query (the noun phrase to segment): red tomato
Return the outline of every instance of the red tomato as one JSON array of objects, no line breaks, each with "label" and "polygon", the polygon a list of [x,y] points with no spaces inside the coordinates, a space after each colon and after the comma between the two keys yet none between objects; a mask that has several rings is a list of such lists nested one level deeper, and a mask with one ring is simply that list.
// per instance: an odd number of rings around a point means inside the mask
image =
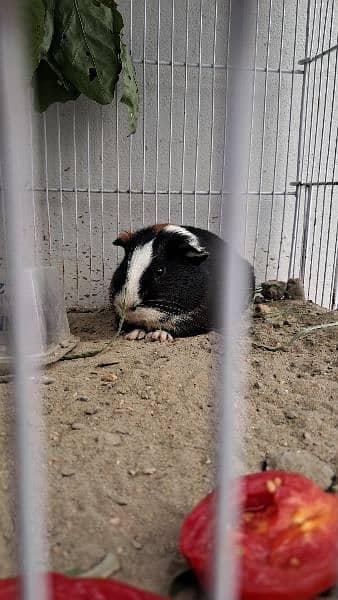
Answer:
[{"label": "red tomato", "polygon": [[[310,600],[333,585],[337,579],[338,556],[338,498],[333,494],[326,493],[310,480],[298,474],[274,471],[268,471],[240,477],[240,500],[242,505],[239,528],[232,533],[233,549],[239,553],[240,583],[240,599],[245,600]],[[212,581],[212,555],[214,524],[215,493],[213,491],[197,505],[184,521],[180,536],[180,549],[204,586],[210,589]]]},{"label": "red tomato", "polygon": [[[59,574],[53,573],[48,574],[51,598],[51,600],[165,600],[167,598],[144,591],[138,589],[117,581],[105,579],[70,578]],[[19,586],[16,578],[0,580],[0,600],[19,600]]]}]

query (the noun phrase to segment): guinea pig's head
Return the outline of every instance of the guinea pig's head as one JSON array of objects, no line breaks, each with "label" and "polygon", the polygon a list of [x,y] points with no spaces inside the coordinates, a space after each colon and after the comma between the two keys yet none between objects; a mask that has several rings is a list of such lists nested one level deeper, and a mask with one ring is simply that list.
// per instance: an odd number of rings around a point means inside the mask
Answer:
[{"label": "guinea pig's head", "polygon": [[208,255],[207,251],[201,245],[197,236],[186,228],[167,224],[168,225],[155,225],[133,233],[129,232],[122,232],[113,244],[123,247],[125,254],[121,263],[114,274],[111,287],[111,297],[112,303],[117,313],[125,318],[127,322],[138,324],[143,323],[151,327],[158,326],[158,321],[171,315],[179,315],[193,309],[204,301],[207,285],[206,276],[202,266]]}]

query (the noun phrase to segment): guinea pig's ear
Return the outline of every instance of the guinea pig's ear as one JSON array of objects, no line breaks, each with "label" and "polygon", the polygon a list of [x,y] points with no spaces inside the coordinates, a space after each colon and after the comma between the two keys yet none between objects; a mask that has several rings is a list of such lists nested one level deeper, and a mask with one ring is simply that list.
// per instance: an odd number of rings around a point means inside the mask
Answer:
[{"label": "guinea pig's ear", "polygon": [[194,245],[186,241],[184,241],[180,246],[180,252],[185,255],[185,257],[189,259],[193,262],[198,264],[202,262],[207,258],[209,254],[205,248],[201,247],[198,248]]},{"label": "guinea pig's ear", "polygon": [[113,244],[114,245],[123,247],[125,249],[130,243],[133,237],[133,232],[129,231],[122,231],[114,241]]}]

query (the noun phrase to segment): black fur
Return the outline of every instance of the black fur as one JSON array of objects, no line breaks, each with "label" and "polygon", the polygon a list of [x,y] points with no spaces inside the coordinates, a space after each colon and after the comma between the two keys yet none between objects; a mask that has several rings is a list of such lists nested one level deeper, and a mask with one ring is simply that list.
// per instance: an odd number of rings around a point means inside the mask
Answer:
[{"label": "black fur", "polygon": [[[222,294],[222,278],[224,258],[224,241],[211,232],[193,227],[184,228],[195,235],[204,251],[194,252],[186,238],[177,233],[168,233],[164,227],[158,231],[152,226],[135,233],[127,239],[122,241],[118,238],[115,243],[124,247],[126,254],[111,280],[110,297],[113,308],[116,295],[122,288],[127,276],[128,260],[135,248],[148,242],[153,239],[153,260],[140,279],[140,295],[143,307],[157,308],[167,315],[158,326],[174,336],[190,336],[221,328],[221,312],[219,304]],[[241,258],[236,258],[247,269],[249,285],[249,301],[253,299],[255,284],[253,267]],[[131,325],[125,322],[125,330],[137,327],[136,322]]]}]

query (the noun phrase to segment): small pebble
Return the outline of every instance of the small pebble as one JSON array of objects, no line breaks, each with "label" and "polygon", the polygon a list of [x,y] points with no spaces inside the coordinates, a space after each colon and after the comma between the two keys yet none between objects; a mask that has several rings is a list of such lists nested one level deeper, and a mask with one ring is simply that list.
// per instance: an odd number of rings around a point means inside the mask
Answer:
[{"label": "small pebble", "polygon": [[120,523],[120,519],[117,517],[113,517],[110,519],[110,523],[115,526],[115,525],[119,525]]},{"label": "small pebble", "polygon": [[147,467],[142,470],[143,475],[144,474],[147,475],[151,475],[155,473],[156,472],[156,468],[152,467]]},{"label": "small pebble", "polygon": [[49,385],[55,383],[56,381],[56,379],[52,377],[46,375],[42,375],[40,378],[40,383],[45,385]]},{"label": "small pebble", "polygon": [[75,470],[73,468],[65,466],[65,467],[62,468],[61,471],[62,476],[67,477],[73,476],[75,474]]},{"label": "small pebble", "polygon": [[123,506],[128,505],[128,500],[126,498],[122,497],[118,497],[114,499],[115,503],[119,505],[119,506]]},{"label": "small pebble", "polygon": [[89,402],[89,398],[87,396],[79,394],[76,394],[76,398],[74,399],[84,402]]},{"label": "small pebble", "polygon": [[284,413],[286,418],[291,419],[289,420],[296,419],[297,417],[297,413],[296,413],[292,411],[285,411]]},{"label": "small pebble", "polygon": [[85,410],[85,414],[88,415],[93,415],[97,413],[98,411],[99,410],[95,407],[89,407]]},{"label": "small pebble", "polygon": [[84,428],[84,425],[82,423],[78,422],[74,422],[72,423],[71,424],[71,429],[74,430],[80,430]]},{"label": "small pebble", "polygon": [[311,442],[312,442],[312,438],[310,434],[308,432],[304,432],[303,435],[303,437],[306,441]]},{"label": "small pebble", "polygon": [[135,549],[140,550],[143,548],[142,544],[135,539],[131,541],[133,542],[132,543]]}]

